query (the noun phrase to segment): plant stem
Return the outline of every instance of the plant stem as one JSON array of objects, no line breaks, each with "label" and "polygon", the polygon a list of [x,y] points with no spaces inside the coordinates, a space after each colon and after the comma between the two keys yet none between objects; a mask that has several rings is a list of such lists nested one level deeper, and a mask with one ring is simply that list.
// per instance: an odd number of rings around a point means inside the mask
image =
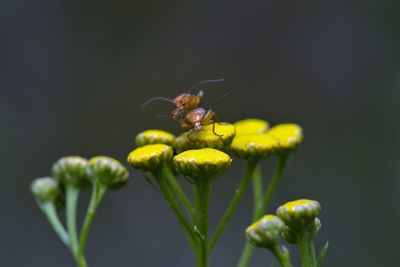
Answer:
[{"label": "plant stem", "polygon": [[309,267],[313,266],[311,263],[310,254],[309,239],[307,231],[302,229],[303,230],[300,230],[296,231],[296,237],[297,239],[300,252],[300,255],[302,267]]},{"label": "plant stem", "polygon": [[78,248],[79,248],[77,231],[76,224],[76,220],[77,202],[79,194],[79,189],[72,185],[66,185],[66,215],[67,227],[69,238],[69,246],[75,260],[77,266],[82,267],[88,267],[84,257],[78,257]]},{"label": "plant stem", "polygon": [[[263,207],[263,182],[261,173],[261,169],[259,164],[257,164],[256,168],[253,174],[252,180],[253,190],[253,207],[254,205],[253,212],[253,217],[256,214],[260,213],[260,209],[261,211]],[[254,222],[255,218],[253,218]]]},{"label": "plant stem", "polygon": [[229,205],[217,227],[212,237],[208,247],[208,253],[211,253],[218,240],[223,232],[227,226],[233,215],[235,210],[243,196],[251,180],[255,175],[254,173],[260,170],[258,161],[248,161],[245,174],[240,183],[236,191],[234,196],[229,204]]},{"label": "plant stem", "polygon": [[[262,199],[261,205],[254,205],[261,208],[254,210],[253,217],[253,222],[261,218],[266,209],[273,194],[276,190],[277,186],[279,183],[282,177],[287,164],[288,154],[285,153],[279,156],[276,169],[274,173],[273,177]],[[254,250],[254,246],[247,242],[246,242],[240,258],[237,267],[247,267],[249,263]],[[256,194],[256,192],[253,193]]]},{"label": "plant stem", "polygon": [[46,216],[49,222],[49,223],[53,229],[62,241],[66,246],[69,246],[69,241],[68,234],[60,221],[58,216],[56,210],[55,206],[53,202],[45,202],[43,203],[38,203],[39,206]]},{"label": "plant stem", "polygon": [[78,253],[78,257],[82,257],[84,254],[85,246],[86,248],[87,239],[96,211],[99,205],[101,200],[105,194],[107,190],[107,188],[99,183],[97,180],[93,185],[91,198],[90,201],[83,224],[80,234],[79,245]]},{"label": "plant stem", "polygon": [[179,201],[182,203],[190,217],[193,219],[195,215],[194,213],[194,209],[192,204],[183,190],[178,182],[176,178],[173,174],[169,166],[166,166],[164,170],[165,176],[167,180],[170,187],[175,194]]},{"label": "plant stem", "polygon": [[312,267],[316,267],[317,265],[317,259],[316,257],[315,246],[313,238],[309,238],[308,243],[310,244],[308,244],[310,252],[311,264]]},{"label": "plant stem", "polygon": [[196,251],[196,240],[193,229],[191,225],[188,221],[183,212],[180,205],[177,202],[173,193],[170,189],[169,185],[165,177],[166,173],[165,168],[161,168],[161,169],[153,172],[153,175],[159,186],[163,196],[166,201],[175,214],[182,229],[192,247],[193,251]]},{"label": "plant stem", "polygon": [[282,267],[292,267],[291,260],[290,262],[289,254],[286,248],[285,247],[281,247],[279,244],[275,244],[270,250],[275,257],[277,258],[280,263]]},{"label": "plant stem", "polygon": [[209,195],[211,184],[211,180],[205,177],[202,179],[195,179],[195,190],[194,194],[195,210],[196,215],[195,218],[195,226],[198,231],[198,235],[200,239],[200,248],[197,252],[198,262],[198,267],[208,267],[208,217],[209,199]]}]

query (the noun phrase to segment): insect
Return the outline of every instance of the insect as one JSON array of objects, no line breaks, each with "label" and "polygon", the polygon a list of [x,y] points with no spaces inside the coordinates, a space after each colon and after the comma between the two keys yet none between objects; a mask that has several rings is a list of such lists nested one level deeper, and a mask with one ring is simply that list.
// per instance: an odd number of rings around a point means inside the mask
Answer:
[{"label": "insect", "polygon": [[165,97],[154,97],[145,102],[142,107],[148,106],[147,105],[155,100],[162,100],[170,102],[174,104],[174,108],[172,112],[171,112],[173,120],[177,121],[185,119],[186,114],[199,107],[203,97],[204,93],[201,89],[197,94],[190,93],[195,89],[202,85],[210,83],[223,82],[225,79],[217,79],[213,80],[207,80],[200,82],[192,87],[188,91],[177,96],[173,100]]},{"label": "insect", "polygon": [[183,129],[187,131],[188,131],[188,136],[194,132],[203,130],[203,126],[213,124],[213,133],[218,136],[222,138],[222,135],[216,133],[215,130],[215,123],[219,122],[217,115],[217,114],[210,109],[206,110],[204,108],[198,107],[200,108],[195,108],[195,109],[186,114],[185,118],[183,119],[178,120],[178,122]]}]

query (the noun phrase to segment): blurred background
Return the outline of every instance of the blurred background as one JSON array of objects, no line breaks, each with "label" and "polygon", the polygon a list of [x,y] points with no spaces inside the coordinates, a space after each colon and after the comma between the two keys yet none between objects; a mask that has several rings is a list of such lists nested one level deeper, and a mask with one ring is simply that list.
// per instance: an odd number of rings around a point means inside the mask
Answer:
[{"label": "blurred background", "polygon": [[[225,77],[225,83],[205,87],[206,105],[231,89],[235,93],[219,102],[215,109],[222,121],[231,122],[250,117],[264,118],[271,123],[296,122],[304,127],[305,141],[291,161],[282,183],[270,206],[271,213],[283,202],[303,197],[319,200],[323,207],[321,218],[323,225],[318,241],[319,247],[328,239],[331,245],[326,258],[326,267],[360,266],[365,267],[398,266],[400,256],[398,252],[400,216],[399,100],[400,96],[400,6],[398,0],[376,1],[371,0],[299,1],[156,1],[98,1],[0,0],[0,158],[2,173],[0,191],[0,265],[10,267],[70,267],[74,265],[68,251],[52,231],[31,196],[27,186],[33,178],[49,175],[51,164],[63,155],[107,155],[115,157],[125,163],[126,156],[134,147],[134,137],[139,131],[150,128],[160,128],[179,134],[180,128],[170,119],[156,117],[171,112],[170,102],[156,102],[141,110],[140,105],[152,96],[174,97],[201,80]],[[172,213],[139,172],[131,170],[131,181],[121,191],[109,193],[102,204],[94,222],[88,245],[87,255],[90,266],[101,267],[118,266],[183,267],[194,266],[193,257]],[[211,260],[211,267],[234,267],[244,242],[244,229],[251,221],[251,195],[247,194],[233,220],[217,246]],[[245,164],[237,158],[235,163],[225,176],[214,183],[211,211],[211,227],[215,226],[239,182]],[[251,266],[271,266],[272,258],[268,252],[258,249]],[[274,166],[272,158],[263,164],[264,173],[269,177]],[[81,199],[81,213],[85,211],[88,192]]]}]

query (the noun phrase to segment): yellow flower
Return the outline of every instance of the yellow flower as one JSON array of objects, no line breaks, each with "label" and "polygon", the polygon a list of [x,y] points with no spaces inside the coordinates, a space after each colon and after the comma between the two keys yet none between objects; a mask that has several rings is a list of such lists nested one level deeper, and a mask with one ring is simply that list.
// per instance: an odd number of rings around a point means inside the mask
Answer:
[{"label": "yellow flower", "polygon": [[288,202],[277,209],[277,214],[285,223],[288,226],[293,230],[306,228],[307,229],[313,230],[316,217],[317,217],[321,210],[321,207],[318,201],[306,199],[302,199],[294,201]]},{"label": "yellow flower", "polygon": [[235,122],[234,124],[236,131],[236,136],[246,135],[251,134],[258,134],[265,133],[269,129],[269,125],[268,122],[260,119],[256,119],[248,118],[250,119],[246,119]]},{"label": "yellow flower", "polygon": [[107,156],[98,156],[90,159],[89,163],[90,167],[90,173],[94,179],[99,179],[100,182],[106,186],[111,189],[117,189],[126,184],[128,180],[129,174],[127,170],[119,161]]},{"label": "yellow flower", "polygon": [[187,139],[192,143],[194,148],[212,148],[221,149],[225,146],[230,144],[235,136],[235,128],[232,124],[226,123],[216,123],[214,124],[207,125],[202,128],[203,129],[198,131],[194,131],[186,134]]},{"label": "yellow flower", "polygon": [[137,146],[142,146],[152,144],[163,144],[172,145],[173,142],[175,138],[171,133],[161,130],[149,129],[151,130],[147,130],[140,133],[136,136],[135,141]]},{"label": "yellow flower", "polygon": [[166,163],[172,160],[173,156],[173,151],[171,147],[167,145],[163,144],[155,144],[151,145],[147,145],[142,147],[137,148],[131,152],[128,156],[127,160],[134,168],[141,169],[148,171],[153,171],[158,169],[162,167]]},{"label": "yellow flower", "polygon": [[230,147],[233,152],[239,157],[247,159],[260,159],[268,156],[275,153],[279,145],[279,141],[271,135],[267,134],[253,134],[251,135],[245,135],[236,137],[232,142]]},{"label": "yellow flower", "polygon": [[197,178],[201,179],[208,178],[216,178],[220,176],[231,164],[232,160],[227,154],[218,150],[210,148],[202,148],[204,149],[191,150],[185,151],[174,157],[174,164],[177,170],[184,175],[193,178]]},{"label": "yellow flower", "polygon": [[180,153],[187,150],[196,148],[194,142],[189,140],[187,136],[187,134],[186,132],[182,134],[175,138],[172,145],[176,153]]},{"label": "yellow flower", "polygon": [[280,124],[271,128],[267,133],[273,136],[279,140],[279,146],[281,151],[285,151],[290,150],[295,148],[300,144],[303,139],[303,133],[302,129],[299,125],[295,124]]}]

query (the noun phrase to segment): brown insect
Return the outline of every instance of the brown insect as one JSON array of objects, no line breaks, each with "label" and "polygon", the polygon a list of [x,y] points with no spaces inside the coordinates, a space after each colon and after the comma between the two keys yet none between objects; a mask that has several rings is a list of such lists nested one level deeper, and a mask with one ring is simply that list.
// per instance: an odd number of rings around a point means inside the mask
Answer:
[{"label": "brown insect", "polygon": [[165,97],[154,97],[145,102],[142,107],[148,106],[147,105],[155,100],[162,100],[170,102],[174,104],[174,109],[172,112],[172,118],[177,121],[185,119],[186,114],[199,107],[201,103],[204,94],[201,89],[197,94],[192,94],[191,91],[197,88],[202,85],[210,83],[221,82],[225,79],[217,79],[215,80],[206,80],[199,83],[195,85],[188,91],[179,95],[172,100]]},{"label": "brown insect", "polygon": [[213,133],[218,136],[223,137],[215,132],[215,123],[219,122],[217,115],[217,114],[210,109],[206,110],[203,108],[195,108],[195,109],[186,114],[185,118],[183,119],[177,120],[180,125],[184,130],[188,131],[188,138],[191,133],[192,133],[196,131],[200,131],[203,130],[203,126],[213,124]]}]

